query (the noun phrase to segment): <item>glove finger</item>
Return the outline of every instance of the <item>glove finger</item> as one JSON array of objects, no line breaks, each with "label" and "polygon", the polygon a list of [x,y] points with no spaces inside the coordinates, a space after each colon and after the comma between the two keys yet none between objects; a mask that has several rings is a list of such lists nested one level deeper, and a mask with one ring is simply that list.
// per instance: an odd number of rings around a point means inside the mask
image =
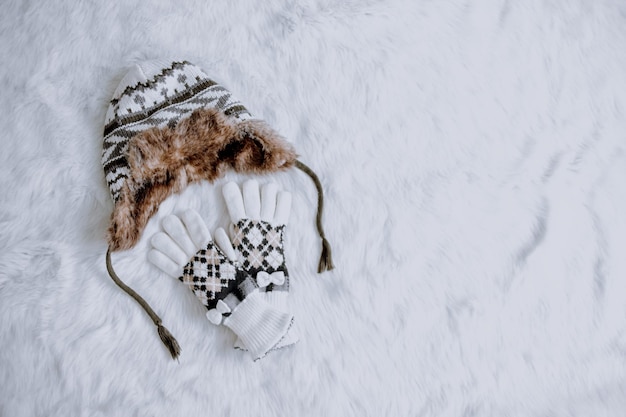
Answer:
[{"label": "glove finger", "polygon": [[223,253],[232,261],[236,261],[237,257],[234,249],[228,236],[223,228],[218,228],[215,232],[215,241]]},{"label": "glove finger", "polygon": [[162,224],[164,230],[171,238],[182,250],[185,254],[187,259],[190,259],[196,252],[199,248],[194,243],[190,237],[189,233],[179,217],[173,215],[169,215],[163,219]]},{"label": "glove finger", "polygon": [[276,209],[273,222],[271,222],[275,225],[287,225],[289,217],[291,208],[292,198],[291,193],[286,191],[281,191],[278,193],[277,200]]},{"label": "glove finger", "polygon": [[172,240],[170,236],[163,232],[159,232],[154,235],[151,239],[151,243],[154,249],[160,252],[165,256],[170,259],[177,264],[180,269],[183,266],[188,262],[191,257],[186,255],[180,247]]},{"label": "glove finger", "polygon": [[244,182],[243,187],[243,198],[246,215],[246,218],[253,220],[260,220],[260,207],[261,203],[260,200],[259,185],[257,181],[252,179]]},{"label": "glove finger", "polygon": [[158,250],[152,248],[148,253],[147,257],[150,262],[168,275],[172,277],[176,278],[181,275],[181,266],[168,257]]},{"label": "glove finger", "polygon": [[182,213],[181,217],[189,237],[195,246],[196,249],[193,251],[192,256],[197,250],[206,248],[206,247],[211,240],[211,235],[205,223],[199,214],[194,210],[187,210]]},{"label": "glove finger", "polygon": [[228,182],[222,189],[222,193],[224,197],[226,204],[232,223],[236,223],[240,220],[246,217],[246,213],[242,196],[241,192],[237,184],[233,182]]},{"label": "glove finger", "polygon": [[277,183],[268,183],[263,186],[261,193],[261,204],[260,219],[268,222],[272,222],[274,217],[276,205],[276,200],[278,189]]}]

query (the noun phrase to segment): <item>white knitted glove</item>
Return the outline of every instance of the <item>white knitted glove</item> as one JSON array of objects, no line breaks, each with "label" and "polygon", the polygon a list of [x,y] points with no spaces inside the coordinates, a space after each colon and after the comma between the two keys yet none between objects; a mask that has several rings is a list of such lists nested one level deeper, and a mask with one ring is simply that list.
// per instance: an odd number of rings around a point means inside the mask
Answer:
[{"label": "white knitted glove", "polygon": [[[258,182],[253,179],[243,183],[243,194],[235,183],[228,183],[223,188],[223,194],[231,220],[231,237],[239,261],[248,275],[254,277],[264,299],[277,309],[290,315],[288,305],[289,277],[284,255],[284,234],[291,208],[291,193],[284,191],[278,191],[278,186],[273,183],[265,184],[260,193]],[[285,337],[274,348],[280,348],[296,343],[298,339],[297,330],[292,326]],[[241,340],[236,342],[235,347],[242,348],[245,343]]]},{"label": "white knitted glove", "polygon": [[245,274],[238,261],[236,254],[228,237],[223,229],[216,230],[214,243],[204,222],[198,213],[192,210],[187,210],[179,217],[171,215],[163,219],[163,232],[156,233],[151,240],[152,248],[148,254],[148,260],[171,277],[176,277],[191,289],[197,297],[208,309],[207,318],[216,325],[223,324],[231,329],[255,359],[261,358],[282,340],[290,327],[293,317],[269,305],[261,295],[252,279]]}]

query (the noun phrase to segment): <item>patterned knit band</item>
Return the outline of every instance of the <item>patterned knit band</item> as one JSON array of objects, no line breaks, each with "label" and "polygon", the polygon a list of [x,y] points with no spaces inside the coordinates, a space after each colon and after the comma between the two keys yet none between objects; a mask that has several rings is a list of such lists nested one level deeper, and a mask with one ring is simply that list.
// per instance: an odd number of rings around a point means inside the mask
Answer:
[{"label": "patterned knit band", "polygon": [[[193,111],[203,107],[214,107],[240,120],[245,120],[253,118],[246,109],[229,91],[212,80],[197,67],[187,61],[173,63],[151,79],[124,88],[121,94],[113,97],[106,117],[102,158],[106,179],[114,200],[118,201],[120,188],[130,174],[126,157],[129,140],[138,133],[151,128],[175,127],[181,118],[188,117]],[[138,65],[134,70],[143,72]],[[129,75],[137,76],[134,71]]]}]

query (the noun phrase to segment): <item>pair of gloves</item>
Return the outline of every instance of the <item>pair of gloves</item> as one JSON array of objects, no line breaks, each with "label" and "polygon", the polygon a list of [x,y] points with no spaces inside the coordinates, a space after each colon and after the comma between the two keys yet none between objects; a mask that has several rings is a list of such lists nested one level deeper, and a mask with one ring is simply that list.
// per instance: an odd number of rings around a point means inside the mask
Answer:
[{"label": "pair of gloves", "polygon": [[171,215],[163,219],[163,232],[158,232],[151,240],[152,248],[148,254],[149,261],[167,274],[178,279],[188,286],[207,309],[207,317],[212,323],[229,327],[238,337],[235,347],[249,351],[255,360],[263,357],[270,351],[293,344],[298,340],[293,324],[293,316],[289,311],[287,305],[289,278],[284,255],[284,234],[291,208],[291,193],[280,191],[275,183],[267,183],[261,190],[256,180],[249,180],[243,184],[241,192],[238,185],[232,182],[225,185],[222,190],[231,221],[230,238],[222,227],[216,230],[213,238],[201,217],[195,210],[187,210],[179,216]]}]

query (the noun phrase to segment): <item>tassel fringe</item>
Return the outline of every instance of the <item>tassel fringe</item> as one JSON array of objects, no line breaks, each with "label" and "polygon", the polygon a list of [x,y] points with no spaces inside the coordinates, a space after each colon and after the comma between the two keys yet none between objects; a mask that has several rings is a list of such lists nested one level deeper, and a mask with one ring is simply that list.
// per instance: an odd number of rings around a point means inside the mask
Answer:
[{"label": "tassel fringe", "polygon": [[163,325],[159,323],[157,326],[159,335],[163,343],[169,351],[173,359],[178,359],[181,350],[179,345],[177,341],[169,331]]},{"label": "tassel fringe", "polygon": [[320,259],[318,267],[318,273],[320,273],[334,269],[334,265],[332,259],[332,254],[331,250],[330,245],[326,238],[322,238],[322,250]]}]

